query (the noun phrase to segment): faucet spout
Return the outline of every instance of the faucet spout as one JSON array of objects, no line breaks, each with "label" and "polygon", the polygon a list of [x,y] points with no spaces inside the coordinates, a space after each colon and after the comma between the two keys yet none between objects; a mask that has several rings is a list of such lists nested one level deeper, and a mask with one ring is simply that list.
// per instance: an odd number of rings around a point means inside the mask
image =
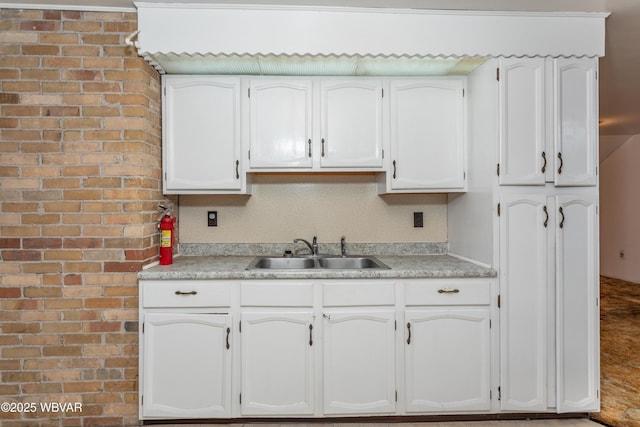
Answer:
[{"label": "faucet spout", "polygon": [[314,236],[312,242],[313,243],[309,243],[307,240],[300,238],[296,238],[292,241],[295,243],[302,243],[306,244],[311,254],[311,255],[316,256],[318,255],[318,249],[317,236]]}]

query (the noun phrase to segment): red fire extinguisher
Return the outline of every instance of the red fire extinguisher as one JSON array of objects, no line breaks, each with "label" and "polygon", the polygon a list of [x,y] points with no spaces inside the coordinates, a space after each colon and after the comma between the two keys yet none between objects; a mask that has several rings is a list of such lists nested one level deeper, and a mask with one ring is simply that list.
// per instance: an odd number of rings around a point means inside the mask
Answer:
[{"label": "red fire extinguisher", "polygon": [[[173,255],[174,237],[174,233],[176,218],[172,217],[167,213],[165,213],[161,220],[159,227],[161,234],[160,242],[159,265],[168,265],[172,264]],[[168,213],[168,210],[164,211]]]}]

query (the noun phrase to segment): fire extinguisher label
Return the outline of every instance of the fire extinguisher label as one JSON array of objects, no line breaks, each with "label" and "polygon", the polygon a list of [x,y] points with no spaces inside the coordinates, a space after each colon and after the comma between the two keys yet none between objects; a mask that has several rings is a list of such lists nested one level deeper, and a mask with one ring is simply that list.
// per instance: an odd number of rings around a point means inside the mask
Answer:
[{"label": "fire extinguisher label", "polygon": [[171,247],[172,239],[171,234],[172,236],[172,234],[171,230],[162,230],[161,233],[161,247]]}]

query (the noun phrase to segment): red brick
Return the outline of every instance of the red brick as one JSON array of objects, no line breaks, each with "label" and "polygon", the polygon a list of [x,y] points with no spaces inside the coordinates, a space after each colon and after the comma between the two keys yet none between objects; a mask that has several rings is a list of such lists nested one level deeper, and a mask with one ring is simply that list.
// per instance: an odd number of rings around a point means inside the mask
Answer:
[{"label": "red brick", "polygon": [[20,30],[29,31],[54,31],[59,30],[60,26],[58,22],[52,21],[22,21],[19,26]]},{"label": "red brick", "polygon": [[0,288],[0,298],[20,298],[22,294],[22,292],[21,288],[10,288],[2,287],[4,288]]},{"label": "red brick", "polygon": [[0,92],[0,104],[19,104],[20,102],[20,98],[19,94],[15,93],[10,93]]},{"label": "red brick", "polygon": [[1,253],[2,261],[42,261],[42,254],[40,251],[30,250],[3,250]]},{"label": "red brick", "polygon": [[26,238],[22,240],[24,249],[60,249],[62,246],[62,238]]},{"label": "red brick", "polygon": [[21,243],[21,239],[19,238],[0,238],[0,248],[3,249],[15,249],[20,248]]},{"label": "red brick", "polygon": [[104,262],[104,272],[134,272],[141,271],[144,263],[138,262]]},{"label": "red brick", "polygon": [[63,241],[63,247],[67,249],[73,248],[78,249],[89,249],[104,248],[104,240],[101,238],[65,238]]}]

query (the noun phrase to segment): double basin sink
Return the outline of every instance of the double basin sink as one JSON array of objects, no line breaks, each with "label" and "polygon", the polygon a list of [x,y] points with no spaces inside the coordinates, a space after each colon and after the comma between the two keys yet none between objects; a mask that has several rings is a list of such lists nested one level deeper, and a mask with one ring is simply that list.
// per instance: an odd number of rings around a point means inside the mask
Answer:
[{"label": "double basin sink", "polygon": [[247,268],[247,270],[264,269],[295,269],[299,270],[320,269],[388,269],[390,268],[373,256],[331,256],[317,255],[319,256],[301,257],[280,257],[260,256],[255,258]]}]

